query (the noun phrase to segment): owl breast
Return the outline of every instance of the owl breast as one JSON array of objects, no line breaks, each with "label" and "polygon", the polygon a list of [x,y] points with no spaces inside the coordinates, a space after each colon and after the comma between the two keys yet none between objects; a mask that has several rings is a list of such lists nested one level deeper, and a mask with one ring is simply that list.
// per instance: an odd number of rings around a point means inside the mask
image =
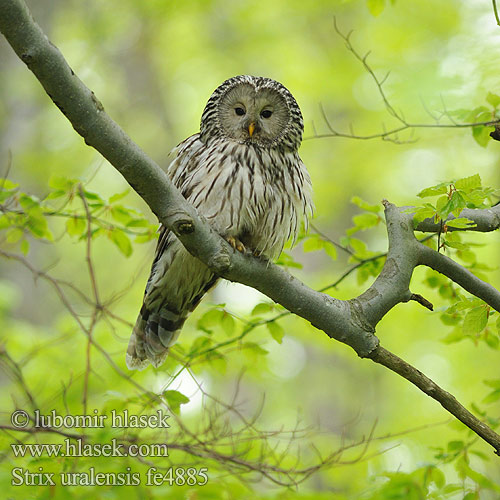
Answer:
[{"label": "owl breast", "polygon": [[272,259],[278,256],[287,240],[296,236],[301,219],[307,220],[312,210],[310,178],[297,152],[278,149],[263,148],[253,144],[242,144],[238,142],[216,139],[207,144],[202,143],[197,133],[179,145],[176,158],[169,167],[169,175],[182,193],[222,236],[234,236],[241,240],[248,249]]}]

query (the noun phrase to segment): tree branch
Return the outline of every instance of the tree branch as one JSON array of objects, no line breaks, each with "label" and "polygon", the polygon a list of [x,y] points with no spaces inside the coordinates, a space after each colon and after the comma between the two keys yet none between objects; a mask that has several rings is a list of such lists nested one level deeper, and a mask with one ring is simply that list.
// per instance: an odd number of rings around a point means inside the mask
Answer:
[{"label": "tree branch", "polygon": [[[490,208],[484,209],[464,209],[459,215],[460,218],[466,218],[472,221],[477,225],[473,227],[459,228],[449,226],[447,227],[447,231],[463,231],[490,232],[500,228],[500,204]],[[433,218],[428,218],[419,223],[416,228],[417,231],[426,232],[440,232],[443,228],[441,221],[436,223]],[[445,226],[447,222],[456,218],[454,215],[450,214],[444,223]]]},{"label": "tree branch", "polygon": [[[443,109],[438,117],[424,107],[428,113],[435,121],[435,123],[414,123],[410,122],[406,119],[401,111],[397,111],[391,103],[384,89],[384,84],[389,76],[389,72],[382,78],[378,78],[373,68],[369,65],[367,61],[370,51],[363,56],[356,49],[351,42],[352,31],[346,34],[341,31],[337,24],[336,18],[334,18],[334,28],[339,37],[343,39],[347,49],[362,65],[375,84],[380,97],[388,114],[400,123],[393,128],[388,130],[382,124],[382,132],[365,135],[359,135],[354,133],[352,126],[349,133],[340,132],[332,127],[330,122],[323,108],[319,108],[329,132],[330,133],[318,134],[315,132],[313,136],[305,138],[305,140],[323,138],[330,138],[337,137],[360,140],[380,139],[398,144],[404,144],[412,142],[416,142],[416,139],[400,140],[399,134],[407,130],[413,132],[417,129],[436,129],[459,128],[490,127],[495,127],[495,131],[490,134],[493,139],[499,140],[497,130],[500,123],[500,119],[496,117],[492,109],[492,119],[487,121],[460,123],[456,122],[446,108],[443,101]],[[498,15],[495,0],[492,0],[496,19],[498,20]],[[451,122],[449,123],[439,123],[444,116]]]},{"label": "tree branch", "polygon": [[383,270],[370,288],[356,299],[342,301],[311,289],[279,267],[261,259],[236,252],[210,226],[182,196],[158,165],[147,156],[104,111],[102,104],[72,71],[59,51],[47,38],[32,18],[23,0],[0,0],[0,30],[18,55],[39,80],[49,96],[88,144],[96,149],[115,167],[146,202],[164,225],[173,231],[187,249],[220,276],[229,280],[243,283],[257,289],[292,312],[306,319],[331,337],[352,347],[360,357],[368,357],[406,378],[436,400],[500,452],[500,436],[490,429],[486,432],[485,425],[472,415],[449,395],[417,370],[381,347],[374,333],[377,322],[397,304],[412,299],[409,284],[414,267],[422,262],[421,244],[415,239],[411,217],[390,203],[384,201],[389,240],[389,250]]},{"label": "tree branch", "polygon": [[425,393],[437,401],[447,410],[486,441],[496,447],[496,454],[500,456],[500,451],[498,447],[499,441],[499,436],[489,427],[478,419],[458,402],[454,396],[441,388],[421,372],[394,354],[379,346],[371,358],[374,361],[385,366],[405,378]]},{"label": "tree branch", "polygon": [[162,223],[174,232],[189,252],[201,260],[218,275],[232,281],[240,282],[257,289],[291,311],[310,321],[330,336],[350,345],[361,356],[366,356],[378,343],[371,327],[367,332],[357,323],[351,321],[348,303],[334,299],[327,295],[312,290],[280,268],[264,260],[234,251],[211,227],[182,196],[158,165],[145,154],[105,112],[101,103],[73,72],[58,49],[50,42],[32,18],[28,9],[22,0],[0,0],[0,30],[18,55],[39,80],[49,96],[88,144],[101,153],[125,178],[134,189],[146,202]]},{"label": "tree branch", "polygon": [[488,304],[497,311],[500,312],[500,292],[491,285],[481,280],[471,272],[448,257],[426,246],[422,245],[420,249],[419,264],[425,265],[446,276],[458,284],[470,293],[478,297]]}]

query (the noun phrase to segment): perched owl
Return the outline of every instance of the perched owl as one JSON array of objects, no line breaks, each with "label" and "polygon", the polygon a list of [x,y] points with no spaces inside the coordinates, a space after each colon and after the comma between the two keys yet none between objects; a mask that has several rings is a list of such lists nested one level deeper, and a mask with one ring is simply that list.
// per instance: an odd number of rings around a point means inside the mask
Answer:
[{"label": "perched owl", "polygon": [[[228,79],[213,92],[202,114],[200,132],[186,139],[174,149],[175,157],[167,170],[169,177],[183,195],[211,225],[239,251],[249,251],[268,259],[276,259],[289,237],[295,238],[301,221],[312,214],[312,189],[309,175],[298,153],[303,131],[303,121],[300,109],[291,93],[281,84],[271,79],[244,75]],[[175,342],[187,317],[218,279],[209,268],[187,251],[173,233],[161,226],[156,253],[145,292],[143,304],[129,342],[126,358],[128,369],[143,369],[150,363],[157,368],[164,360],[169,349]]]}]

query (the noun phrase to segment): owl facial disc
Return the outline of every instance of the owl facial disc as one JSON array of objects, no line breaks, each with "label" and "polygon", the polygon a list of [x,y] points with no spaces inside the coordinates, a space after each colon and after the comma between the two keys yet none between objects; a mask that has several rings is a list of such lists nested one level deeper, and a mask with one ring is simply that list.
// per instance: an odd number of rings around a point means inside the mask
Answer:
[{"label": "owl facial disc", "polygon": [[244,75],[229,79],[216,90],[208,102],[203,114],[201,124],[201,138],[203,142],[211,138],[222,137],[240,143],[268,148],[272,147],[281,146],[291,150],[297,150],[302,138],[303,122],[299,107],[290,92],[280,83],[268,78]]}]

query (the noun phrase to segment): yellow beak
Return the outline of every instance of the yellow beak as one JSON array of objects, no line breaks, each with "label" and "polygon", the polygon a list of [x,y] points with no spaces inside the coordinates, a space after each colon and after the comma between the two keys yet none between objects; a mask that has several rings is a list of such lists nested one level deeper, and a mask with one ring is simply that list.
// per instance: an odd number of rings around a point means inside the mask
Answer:
[{"label": "yellow beak", "polygon": [[248,130],[250,138],[253,134],[255,129],[255,123],[253,122],[252,121],[249,125]]}]

